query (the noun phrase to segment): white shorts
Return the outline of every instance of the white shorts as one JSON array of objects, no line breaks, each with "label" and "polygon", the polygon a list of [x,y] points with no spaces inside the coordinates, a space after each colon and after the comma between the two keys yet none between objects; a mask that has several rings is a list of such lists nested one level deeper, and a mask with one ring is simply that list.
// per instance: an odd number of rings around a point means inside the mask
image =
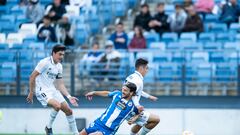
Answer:
[{"label": "white shorts", "polygon": [[136,124],[140,126],[145,126],[143,125],[147,124],[147,122],[150,116],[150,113],[145,111],[143,111],[139,117],[135,122]]},{"label": "white shorts", "polygon": [[60,103],[66,102],[66,101],[63,96],[60,92],[59,90],[53,89],[48,89],[40,87],[37,87],[36,90],[36,96],[39,102],[45,107],[47,107],[47,105],[50,99],[54,99],[58,101]]}]

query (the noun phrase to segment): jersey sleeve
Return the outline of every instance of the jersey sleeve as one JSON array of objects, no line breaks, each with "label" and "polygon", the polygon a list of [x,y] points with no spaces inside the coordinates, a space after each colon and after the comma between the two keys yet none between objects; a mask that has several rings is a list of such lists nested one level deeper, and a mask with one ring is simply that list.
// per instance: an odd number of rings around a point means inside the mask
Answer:
[{"label": "jersey sleeve", "polygon": [[59,67],[58,75],[57,73],[56,79],[62,79],[63,75],[63,69],[61,64]]},{"label": "jersey sleeve", "polygon": [[45,61],[40,61],[35,68],[36,71],[40,73],[41,73],[45,70],[47,69],[47,62]]},{"label": "jersey sleeve", "polygon": [[114,91],[109,93],[108,96],[108,97],[112,97],[111,98],[116,95],[121,94],[121,92],[117,90]]}]

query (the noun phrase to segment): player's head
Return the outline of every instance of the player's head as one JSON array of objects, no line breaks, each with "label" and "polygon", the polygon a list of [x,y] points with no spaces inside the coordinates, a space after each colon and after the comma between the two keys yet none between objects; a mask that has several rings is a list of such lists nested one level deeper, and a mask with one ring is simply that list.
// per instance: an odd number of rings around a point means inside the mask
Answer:
[{"label": "player's head", "polygon": [[148,61],[146,59],[140,58],[138,59],[137,59],[135,64],[135,68],[138,72],[142,74],[142,76],[145,76],[148,71]]},{"label": "player's head", "polygon": [[52,49],[52,56],[55,63],[57,63],[61,62],[64,57],[65,52],[66,48],[64,45],[56,44],[58,45],[55,45]]},{"label": "player's head", "polygon": [[136,94],[136,90],[137,88],[135,84],[130,82],[126,82],[122,88],[122,97],[126,99],[129,98],[130,98]]}]

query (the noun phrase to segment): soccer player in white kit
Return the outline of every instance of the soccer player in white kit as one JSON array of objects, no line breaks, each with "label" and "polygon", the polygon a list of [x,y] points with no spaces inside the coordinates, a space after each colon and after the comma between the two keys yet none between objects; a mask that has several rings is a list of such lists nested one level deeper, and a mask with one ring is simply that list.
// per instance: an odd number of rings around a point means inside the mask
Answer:
[{"label": "soccer player in white kit", "polygon": [[78,106],[78,102],[77,104],[78,99],[76,97],[72,97],[68,92],[64,84],[62,77],[62,64],[60,63],[64,57],[66,47],[62,45],[55,45],[52,50],[52,55],[41,60],[38,64],[35,69],[30,76],[29,87],[30,90],[28,95],[27,100],[29,103],[33,103],[33,97],[34,91],[36,96],[39,101],[44,107],[48,106],[52,108],[48,124],[46,125],[45,130],[47,135],[53,135],[52,130],[52,125],[59,111],[62,110],[65,114],[67,118],[70,128],[74,135],[78,135],[78,130],[76,124],[76,122],[71,109],[66,101],[63,96],[64,95],[68,98],[71,104],[75,106]]},{"label": "soccer player in white kit", "polygon": [[[135,84],[137,87],[136,96],[133,96],[132,99],[134,103],[137,108],[141,106],[139,103],[139,101],[141,97],[142,96],[151,100],[156,101],[157,99],[157,97],[150,95],[147,93],[143,91],[143,80],[148,71],[148,61],[142,58],[140,58],[136,60],[135,66],[135,70],[136,70],[133,74],[129,75],[126,79],[126,82],[130,82]],[[137,135],[137,134],[141,128],[140,135],[144,135],[148,133],[152,129],[160,122],[160,120],[159,116],[150,113],[145,111],[144,110],[141,116],[137,119],[135,123],[136,125],[133,126],[131,130],[131,135]]]}]

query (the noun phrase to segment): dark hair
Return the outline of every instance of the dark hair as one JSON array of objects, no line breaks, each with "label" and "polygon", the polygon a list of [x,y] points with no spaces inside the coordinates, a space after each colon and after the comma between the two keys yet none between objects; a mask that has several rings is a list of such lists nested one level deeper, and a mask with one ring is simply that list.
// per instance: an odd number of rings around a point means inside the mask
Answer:
[{"label": "dark hair", "polygon": [[135,63],[135,68],[137,69],[141,66],[145,66],[149,63],[148,62],[147,60],[142,58],[138,58]]},{"label": "dark hair", "polygon": [[149,8],[149,5],[145,3],[146,4],[142,4],[141,7],[142,8],[146,7]]},{"label": "dark hair", "polygon": [[67,48],[63,45],[58,44],[56,45],[52,48],[52,54],[55,53],[59,52],[60,51],[65,51],[66,49]]},{"label": "dark hair", "polygon": [[122,24],[124,23],[121,22],[117,23],[117,25],[124,25]]},{"label": "dark hair", "polygon": [[[134,29],[135,31],[135,28],[138,28],[140,35],[141,38],[145,37],[143,35],[143,30],[141,26],[135,26]],[[133,35],[136,36],[136,34]]]},{"label": "dark hair", "polygon": [[42,18],[44,19],[51,20],[50,16],[46,15]]},{"label": "dark hair", "polygon": [[127,82],[123,85],[130,89],[130,92],[136,93],[137,88],[135,84],[130,82]]},{"label": "dark hair", "polygon": [[156,7],[163,6],[166,4],[164,2],[160,2],[156,5],[158,6]]}]

